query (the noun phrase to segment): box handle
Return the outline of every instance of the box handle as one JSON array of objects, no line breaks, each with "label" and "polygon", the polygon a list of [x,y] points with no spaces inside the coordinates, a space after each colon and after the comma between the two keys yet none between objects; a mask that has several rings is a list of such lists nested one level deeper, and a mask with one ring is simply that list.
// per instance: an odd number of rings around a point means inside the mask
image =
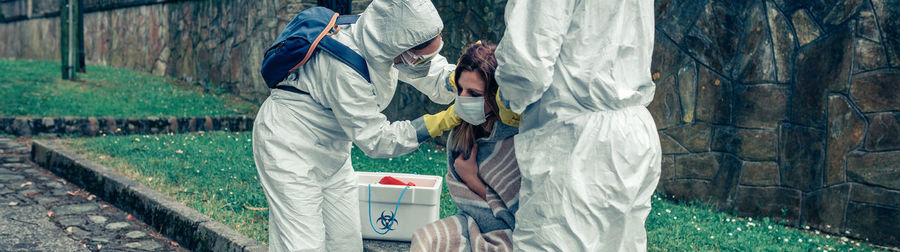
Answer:
[{"label": "box handle", "polygon": [[392,224],[397,221],[393,218],[395,217],[399,207],[399,204],[405,192],[409,187],[407,184],[402,191],[395,206],[395,210],[392,212],[391,216],[383,216],[378,219],[383,223],[388,222],[383,229],[386,231],[380,232],[375,228],[372,220],[371,211],[371,195],[372,193],[371,184],[368,184],[368,215],[371,228],[372,227],[373,231],[381,235],[384,235],[391,231]]}]

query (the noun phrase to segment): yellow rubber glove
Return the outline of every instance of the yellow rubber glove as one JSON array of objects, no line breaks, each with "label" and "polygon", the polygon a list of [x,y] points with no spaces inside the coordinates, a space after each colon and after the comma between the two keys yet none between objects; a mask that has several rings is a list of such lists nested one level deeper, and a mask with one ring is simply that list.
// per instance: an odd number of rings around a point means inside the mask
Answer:
[{"label": "yellow rubber glove", "polygon": [[444,131],[448,131],[455,127],[461,123],[461,119],[454,113],[454,105],[452,105],[447,109],[432,115],[424,115],[423,118],[427,129],[429,134],[432,138],[434,137],[441,136]]},{"label": "yellow rubber glove", "polygon": [[499,116],[502,122],[507,125],[515,127],[519,127],[520,115],[513,112],[505,106],[501,100],[499,90],[496,96],[496,102],[499,108]]}]

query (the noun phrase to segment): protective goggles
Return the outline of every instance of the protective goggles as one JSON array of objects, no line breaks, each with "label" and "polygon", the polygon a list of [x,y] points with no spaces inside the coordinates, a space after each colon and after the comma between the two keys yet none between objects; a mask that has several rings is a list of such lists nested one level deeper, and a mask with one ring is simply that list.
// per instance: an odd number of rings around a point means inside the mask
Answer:
[{"label": "protective goggles", "polygon": [[415,54],[408,50],[404,52],[400,55],[402,62],[410,65],[418,65],[427,62],[431,60],[439,54],[442,49],[443,45],[443,41],[441,40],[440,46],[437,50],[430,54],[424,55],[419,55]]}]

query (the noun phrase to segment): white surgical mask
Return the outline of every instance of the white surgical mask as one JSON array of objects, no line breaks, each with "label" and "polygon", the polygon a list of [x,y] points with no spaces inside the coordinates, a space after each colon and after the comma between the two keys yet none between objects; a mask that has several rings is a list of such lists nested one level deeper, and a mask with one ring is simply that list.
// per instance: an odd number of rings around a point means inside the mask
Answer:
[{"label": "white surgical mask", "polygon": [[406,74],[407,78],[414,79],[421,78],[427,76],[430,70],[431,63],[432,62],[429,61],[415,65],[406,64],[406,63],[395,64],[394,67],[400,70],[401,74]]},{"label": "white surgical mask", "polygon": [[484,97],[473,97],[457,96],[455,103],[454,113],[463,120],[473,125],[479,125],[485,122],[487,117],[484,111]]}]

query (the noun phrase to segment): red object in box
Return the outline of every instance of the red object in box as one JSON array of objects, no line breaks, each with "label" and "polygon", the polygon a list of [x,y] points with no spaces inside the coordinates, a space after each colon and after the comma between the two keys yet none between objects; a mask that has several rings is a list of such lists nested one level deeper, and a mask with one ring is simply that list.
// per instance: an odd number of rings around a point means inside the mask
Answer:
[{"label": "red object in box", "polygon": [[393,177],[389,176],[384,176],[379,182],[379,184],[392,185],[394,185],[415,186],[414,182],[409,182],[407,183]]}]

